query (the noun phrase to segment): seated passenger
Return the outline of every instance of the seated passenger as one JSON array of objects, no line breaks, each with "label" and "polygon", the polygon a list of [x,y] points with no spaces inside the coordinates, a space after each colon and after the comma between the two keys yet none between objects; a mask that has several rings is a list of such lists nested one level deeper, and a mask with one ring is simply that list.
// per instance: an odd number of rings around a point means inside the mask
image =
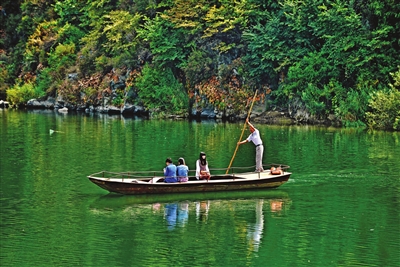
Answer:
[{"label": "seated passenger", "polygon": [[177,182],[176,173],[176,166],[172,163],[172,159],[167,157],[166,162],[167,167],[165,169],[164,167],[164,172],[165,180],[163,180],[167,183],[173,183]]},{"label": "seated passenger", "polygon": [[201,152],[199,158],[196,162],[196,178],[201,180],[204,179],[209,180],[210,178],[210,173],[207,160],[206,159],[206,154],[203,152]]},{"label": "seated passenger", "polygon": [[186,166],[184,158],[179,158],[178,160],[177,173],[177,178],[179,182],[187,182],[188,180],[188,170],[189,172],[188,166]]}]

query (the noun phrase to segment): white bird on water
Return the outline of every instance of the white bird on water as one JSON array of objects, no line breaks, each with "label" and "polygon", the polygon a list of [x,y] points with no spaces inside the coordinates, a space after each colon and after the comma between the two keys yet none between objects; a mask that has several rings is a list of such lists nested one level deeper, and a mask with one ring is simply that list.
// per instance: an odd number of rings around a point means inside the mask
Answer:
[{"label": "white bird on water", "polygon": [[58,133],[62,133],[62,131],[56,131],[52,129],[49,130],[50,135],[56,132]]}]

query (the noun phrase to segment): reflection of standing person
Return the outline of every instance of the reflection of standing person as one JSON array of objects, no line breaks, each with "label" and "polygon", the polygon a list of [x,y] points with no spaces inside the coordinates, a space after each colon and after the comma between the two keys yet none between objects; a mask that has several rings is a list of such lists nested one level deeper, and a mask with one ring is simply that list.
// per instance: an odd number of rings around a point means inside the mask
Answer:
[{"label": "reflection of standing person", "polygon": [[172,162],[171,158],[167,158],[166,161],[166,163],[167,167],[165,168],[164,169],[165,182],[168,183],[173,183],[177,182],[176,173],[176,167]]},{"label": "reflection of standing person", "polygon": [[256,220],[254,224],[249,225],[248,230],[248,236],[250,244],[250,248],[251,247],[253,251],[258,251],[260,246],[264,227],[263,203],[263,199],[257,199],[256,202]]},{"label": "reflection of standing person", "polygon": [[262,161],[264,149],[262,140],[261,139],[259,131],[249,122],[248,118],[245,120],[249,127],[249,129],[251,133],[248,138],[242,141],[238,142],[238,146],[239,145],[252,141],[256,147],[256,172],[263,172],[264,170],[262,165]]},{"label": "reflection of standing person", "polygon": [[210,179],[210,173],[207,160],[206,159],[206,154],[203,152],[201,152],[199,158],[196,162],[196,178],[199,179]]},{"label": "reflection of standing person", "polygon": [[188,180],[188,170],[189,172],[188,166],[186,166],[184,158],[179,158],[178,160],[177,173],[177,178],[179,182],[187,182]]}]

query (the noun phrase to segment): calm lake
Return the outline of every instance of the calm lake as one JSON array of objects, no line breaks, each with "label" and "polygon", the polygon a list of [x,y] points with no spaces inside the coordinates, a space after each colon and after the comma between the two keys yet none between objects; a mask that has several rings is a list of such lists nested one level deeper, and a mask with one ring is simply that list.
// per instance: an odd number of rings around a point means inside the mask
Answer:
[{"label": "calm lake", "polygon": [[[264,163],[280,163],[290,165],[292,174],[289,182],[274,190],[187,194],[168,196],[123,196],[108,193],[90,182],[85,176],[103,170],[114,171],[163,170],[166,158],[170,157],[176,162],[179,157],[184,157],[189,168],[193,170],[200,151],[206,152],[210,168],[227,168],[243,128],[243,123],[171,121],[149,120],[106,115],[62,114],[51,111],[21,111],[0,109],[0,266],[280,266],[400,266],[400,133],[305,126],[285,126],[255,125],[260,131],[265,145]],[[239,148],[232,166],[255,166],[255,145],[245,144]],[[250,133],[246,128],[244,138]]]}]

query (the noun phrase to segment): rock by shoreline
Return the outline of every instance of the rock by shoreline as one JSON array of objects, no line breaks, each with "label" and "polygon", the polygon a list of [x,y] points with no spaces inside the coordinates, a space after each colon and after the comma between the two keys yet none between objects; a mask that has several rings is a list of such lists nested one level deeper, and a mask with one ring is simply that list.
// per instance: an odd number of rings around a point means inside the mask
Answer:
[{"label": "rock by shoreline", "polygon": [[1,100],[0,101],[0,108],[8,108],[9,106],[9,102]]},{"label": "rock by shoreline", "polygon": [[[339,120],[334,115],[330,115],[325,119],[320,119],[303,111],[290,112],[290,110],[282,108],[276,108],[272,110],[266,110],[264,104],[257,104],[254,108],[251,114],[251,120],[259,124],[284,125],[319,125],[339,127],[342,126]],[[121,107],[111,106],[113,105],[97,106],[76,106],[59,101],[49,96],[46,100],[34,99],[29,100],[25,106],[28,109],[40,109],[61,110],[65,113],[76,111],[78,112],[91,113],[107,114],[111,115],[118,114],[125,116],[151,117],[151,113],[142,106],[127,103]],[[202,110],[194,109],[188,114],[186,116],[170,115],[165,117],[172,119],[184,119],[186,118],[200,121],[212,119],[227,121],[242,121],[246,119],[247,114],[237,114],[231,113],[227,115],[217,111],[211,107]],[[0,108],[9,108],[8,102],[0,101]]]}]

